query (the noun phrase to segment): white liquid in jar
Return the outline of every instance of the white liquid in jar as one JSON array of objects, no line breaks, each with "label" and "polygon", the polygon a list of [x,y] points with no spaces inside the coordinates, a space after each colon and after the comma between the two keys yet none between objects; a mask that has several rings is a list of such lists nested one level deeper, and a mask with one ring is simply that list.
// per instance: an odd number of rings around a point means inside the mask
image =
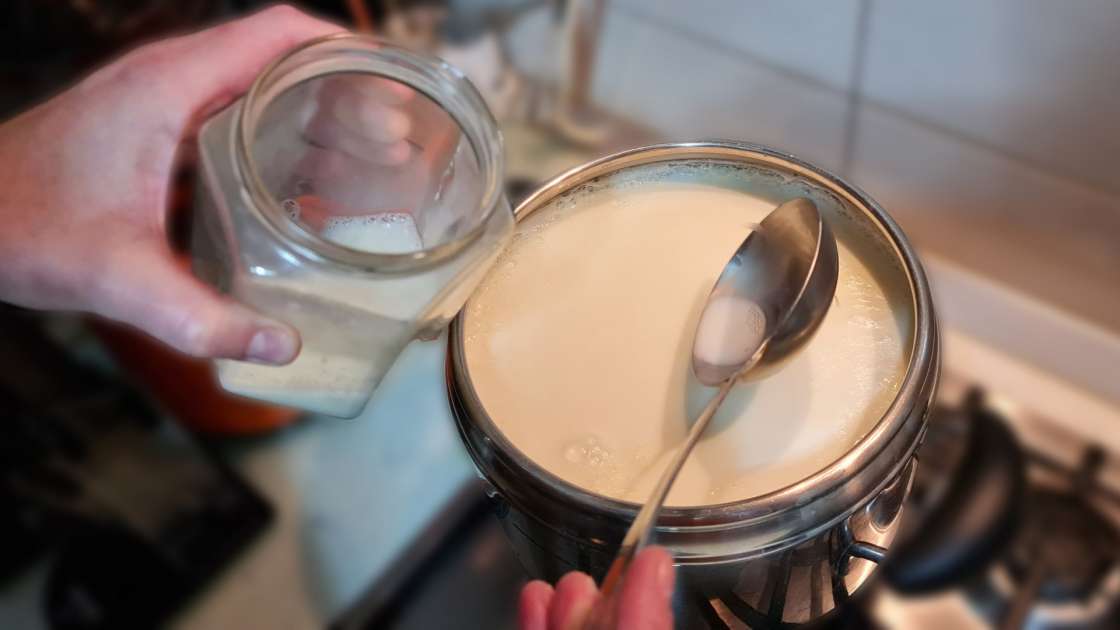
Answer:
[{"label": "white liquid in jar", "polygon": [[[388,309],[379,308],[378,299],[405,298],[406,294],[371,288],[356,280],[333,277],[309,279],[307,290],[301,292],[291,278],[281,280],[255,279],[241,290],[242,298],[264,312],[297,328],[303,337],[301,352],[291,364],[284,366],[268,366],[236,361],[219,361],[219,377],[224,389],[248,396],[336,416],[349,417],[359,413],[382,375],[387,371],[407,342],[408,321],[377,314]],[[322,237],[351,248],[382,253],[403,253],[423,249],[413,218],[405,213],[383,213],[375,215],[331,218],[323,229]],[[417,289],[423,289],[423,282],[416,282]]]},{"label": "white liquid in jar", "polygon": [[412,215],[398,212],[389,212],[363,216],[338,216],[329,218],[320,235],[326,239],[353,249],[376,253],[397,254],[423,250],[423,244]]},{"label": "white liquid in jar", "polygon": [[[703,302],[731,253],[777,202],[699,181],[657,181],[593,191],[541,208],[521,223],[513,243],[466,308],[465,351],[470,377],[488,414],[513,445],[541,466],[575,485],[619,499],[644,501],[689,425],[715,390],[698,385],[690,370],[690,352]],[[737,385],[679,475],[667,501],[672,505],[709,505],[744,499],[785,487],[819,471],[843,455],[876,424],[895,397],[907,363],[912,329],[904,276],[897,267],[882,273],[890,259],[876,252],[871,239],[839,216],[826,217],[838,237],[840,270],[836,299],[812,342],[784,368],[763,381]],[[704,347],[712,358],[725,359],[736,351]],[[754,317],[731,304],[723,317]]]}]

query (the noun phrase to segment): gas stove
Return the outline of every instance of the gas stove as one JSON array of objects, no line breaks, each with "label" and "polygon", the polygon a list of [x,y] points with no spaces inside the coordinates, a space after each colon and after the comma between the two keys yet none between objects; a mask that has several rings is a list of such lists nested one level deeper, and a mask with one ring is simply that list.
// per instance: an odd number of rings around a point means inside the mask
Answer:
[{"label": "gas stove", "polygon": [[[908,525],[902,536],[935,543],[928,552],[905,548],[834,617],[819,626],[826,629],[879,628],[890,630],[977,629],[1120,628],[1120,456],[1067,425],[1016,406],[997,392],[980,388],[975,381],[946,372],[920,460],[919,473],[906,514]],[[509,593],[526,579],[487,505],[477,502],[479,490],[472,486],[438,527],[394,569],[396,586],[379,585],[332,627],[341,630],[432,627],[454,620],[455,627],[514,628],[515,613]],[[711,629],[764,629],[735,614],[748,608],[715,601],[704,623]],[[450,595],[462,592],[472,593],[466,599]],[[944,503],[953,503],[948,517]]]},{"label": "gas stove", "polygon": [[[1042,417],[995,392],[983,392],[974,385],[950,375],[945,381],[939,398],[944,401],[963,398],[965,407],[984,408],[989,415],[1009,427],[1024,456],[1022,462],[1024,483],[1013,506],[1012,527],[1004,540],[993,541],[994,553],[972,572],[965,571],[952,582],[916,595],[900,593],[889,584],[876,584],[865,607],[881,627],[921,630],[927,628],[1074,629],[1120,628],[1120,455],[1077,429],[1078,423]],[[931,420],[931,432],[937,431],[938,416]]]},{"label": "gas stove", "polygon": [[[909,548],[893,549],[891,561],[824,627],[897,630],[1019,628],[1120,628],[1120,537],[1120,382],[1113,377],[1120,360],[1120,336],[1091,328],[960,269],[926,259],[943,327],[945,363],[935,411],[919,457],[918,476],[904,515],[906,526],[898,540],[910,540]],[[393,579],[379,581],[332,626],[336,629],[458,627],[516,628],[515,590],[526,578],[496,522],[477,501],[482,491],[468,485],[452,509],[434,519],[440,531],[426,532],[388,573]],[[706,620],[708,628],[749,628],[730,605],[716,606]]]}]

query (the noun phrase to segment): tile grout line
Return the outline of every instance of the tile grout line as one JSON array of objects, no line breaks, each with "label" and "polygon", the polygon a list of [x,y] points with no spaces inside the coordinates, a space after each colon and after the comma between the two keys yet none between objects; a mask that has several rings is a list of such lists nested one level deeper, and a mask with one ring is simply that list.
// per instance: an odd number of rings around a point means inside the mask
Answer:
[{"label": "tile grout line", "polygon": [[706,36],[692,29],[623,4],[614,6],[617,12],[659,28],[680,35],[685,39],[704,48],[710,49],[737,58],[746,58],[749,62],[790,79],[842,94],[843,90],[816,77],[773,62],[755,53],[737,48]]},{"label": "tile grout line", "polygon": [[872,98],[864,98],[861,106],[873,109],[960,144],[966,145],[1012,163],[1018,167],[1033,171],[1039,174],[1061,180],[1089,192],[1120,201],[1120,189],[1114,190],[1095,182],[1089,181],[1042,163],[1032,158],[1018,154],[955,129],[930,120],[897,107]]},{"label": "tile grout line", "polygon": [[872,0],[860,0],[856,24],[855,41],[849,77],[849,88],[847,93],[845,125],[839,169],[840,176],[850,179],[858,135],[860,118],[860,110],[863,104],[863,86],[866,67]]},{"label": "tile grout line", "polygon": [[[1042,163],[1028,156],[1024,156],[953,128],[877,99],[860,94],[859,99],[860,109],[870,107],[928,131],[1012,162],[1018,165],[1068,182],[1084,189],[1109,198],[1120,199],[1120,189],[1115,190]],[[819,79],[770,61],[756,54],[711,39],[688,28],[625,5],[614,4],[615,11],[664,30],[677,34],[696,45],[728,55],[740,58],[788,79],[825,90],[846,99],[850,98],[849,92]],[[866,69],[861,70],[861,81]],[[862,63],[866,66],[866,58]]]}]

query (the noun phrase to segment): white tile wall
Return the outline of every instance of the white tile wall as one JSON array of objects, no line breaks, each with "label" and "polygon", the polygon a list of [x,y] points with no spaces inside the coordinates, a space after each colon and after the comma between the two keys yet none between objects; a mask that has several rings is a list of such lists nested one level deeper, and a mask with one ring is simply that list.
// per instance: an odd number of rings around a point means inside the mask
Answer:
[{"label": "white tile wall", "polygon": [[828,167],[837,168],[843,151],[846,99],[842,93],[815,83],[803,81],[768,66],[751,63],[729,50],[707,46],[703,40],[674,31],[658,21],[649,21],[621,11],[611,11],[606,25],[600,64],[596,71],[596,99],[609,109],[653,127],[671,139],[726,138],[750,141],[776,146]]},{"label": "white tile wall", "polygon": [[542,7],[526,13],[512,26],[508,34],[507,42],[513,62],[519,70],[534,77],[555,80],[559,75],[560,63],[556,57],[558,37],[550,7]]},{"label": "white tile wall", "polygon": [[842,90],[848,89],[856,41],[859,0],[831,0],[827,2],[776,0],[735,1],[729,0],[612,0],[631,14],[649,16],[666,25],[701,36],[715,46],[740,51],[754,60],[782,68]]},{"label": "white tile wall", "polygon": [[883,204],[919,247],[934,252],[1120,333],[1120,213],[1120,196],[1111,196],[947,135],[879,107],[865,105],[860,112],[850,178]]},{"label": "white tile wall", "polygon": [[[604,106],[648,124],[669,138],[730,137],[771,144],[838,171],[880,198],[921,247],[1120,332],[1120,180],[1120,3],[1113,0],[1005,0],[936,2],[859,0],[826,3],[610,0],[593,92]],[[535,49],[535,65],[558,67],[542,17],[522,34],[520,44]],[[854,86],[852,67],[862,49],[863,66]]]},{"label": "white tile wall", "polygon": [[944,0],[937,2],[876,2],[870,17],[864,85],[865,95],[984,141],[999,149],[1055,169],[1069,177],[1120,193],[1120,3],[1113,0],[984,0]]},{"label": "white tile wall", "polygon": [[[784,69],[747,60],[733,50],[722,46],[713,47],[703,36],[678,31],[659,16],[650,19],[622,3],[609,3],[603,27],[594,75],[593,96],[605,108],[653,128],[667,139],[729,138],[771,145],[831,168],[839,168],[843,151],[846,95],[814,80],[803,80]],[[556,33],[549,10],[539,10],[524,18],[510,33],[510,48],[519,67],[534,76],[556,81],[565,60],[558,58]],[[649,8],[666,13],[668,4],[650,3]]]}]

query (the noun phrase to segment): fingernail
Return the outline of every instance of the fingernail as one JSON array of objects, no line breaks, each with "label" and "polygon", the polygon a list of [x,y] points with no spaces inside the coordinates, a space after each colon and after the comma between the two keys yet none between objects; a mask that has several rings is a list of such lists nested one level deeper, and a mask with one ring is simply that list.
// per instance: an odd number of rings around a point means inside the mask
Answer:
[{"label": "fingernail", "polygon": [[671,596],[674,590],[675,572],[671,557],[666,554],[661,560],[658,565],[656,573],[656,585],[660,593],[665,597]]},{"label": "fingernail", "polygon": [[256,332],[251,339],[247,349],[246,356],[247,360],[273,364],[285,364],[293,360],[298,350],[298,346],[294,337],[289,331],[275,327],[265,327]]}]

